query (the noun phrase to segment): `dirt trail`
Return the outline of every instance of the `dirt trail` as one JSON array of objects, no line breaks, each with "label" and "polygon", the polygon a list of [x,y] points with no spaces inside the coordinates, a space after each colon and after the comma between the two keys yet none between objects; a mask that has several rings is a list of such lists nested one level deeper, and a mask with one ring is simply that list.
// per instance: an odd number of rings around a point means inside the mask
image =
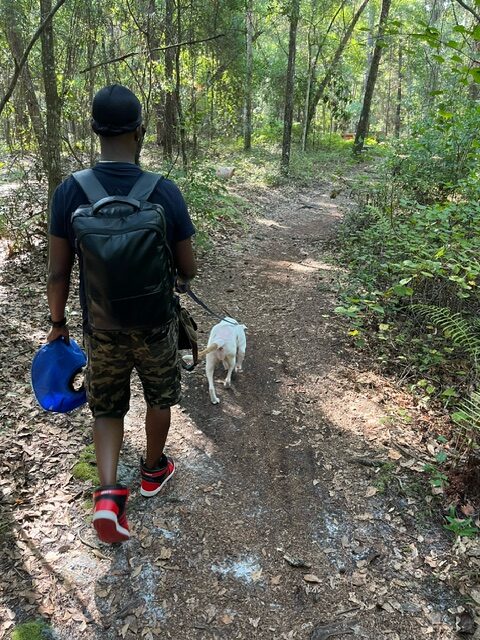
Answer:
[{"label": "dirt trail", "polygon": [[[121,474],[132,490],[128,514],[134,536],[120,548],[100,545],[93,534],[83,502],[88,493],[69,474],[77,453],[89,440],[87,410],[68,417],[43,416],[26,396],[30,355],[41,337],[42,311],[37,308],[43,285],[40,265],[33,267],[19,260],[3,277],[3,333],[14,353],[5,361],[3,387],[10,384],[11,403],[2,407],[4,424],[16,436],[4,444],[0,533],[5,549],[1,565],[4,590],[0,607],[0,628],[9,636],[14,623],[39,617],[49,621],[59,639],[127,638],[224,639],[357,638],[403,640],[458,638],[454,628],[465,629],[472,622],[461,595],[448,585],[456,562],[451,553],[451,541],[429,510],[433,496],[376,466],[376,459],[408,469],[419,465],[425,450],[420,429],[401,418],[390,384],[367,370],[345,340],[344,329],[333,313],[338,270],[326,259],[343,209],[351,204],[340,196],[333,200],[326,185],[300,192],[274,191],[254,195],[260,214],[247,231],[232,239],[224,237],[203,259],[195,291],[213,307],[223,307],[249,327],[244,373],[235,378],[232,390],[224,390],[217,371],[219,406],[210,405],[203,368],[185,376],[183,402],[175,411],[168,450],[177,459],[178,473],[164,495],[145,501],[138,492],[138,461],[143,449],[141,393],[136,385],[128,418]],[[30,310],[31,341],[7,312],[13,287]],[[201,343],[205,345],[212,319],[190,305],[199,323]],[[410,445],[412,456],[399,452]],[[25,291],[17,284],[25,279]]]}]

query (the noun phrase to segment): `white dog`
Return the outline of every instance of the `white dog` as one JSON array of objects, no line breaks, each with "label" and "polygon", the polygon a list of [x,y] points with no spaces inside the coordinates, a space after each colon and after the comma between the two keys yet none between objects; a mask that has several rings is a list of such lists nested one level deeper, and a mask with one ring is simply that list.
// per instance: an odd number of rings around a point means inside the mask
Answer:
[{"label": "white dog", "polygon": [[231,388],[231,379],[233,371],[238,372],[242,371],[242,367],[246,349],[246,344],[245,325],[240,324],[232,318],[227,317],[212,328],[206,349],[198,355],[201,356],[206,355],[206,376],[208,381],[210,398],[213,404],[217,404],[220,402],[215,392],[213,376],[216,365],[221,362],[227,371],[227,375],[224,384],[225,388]]}]

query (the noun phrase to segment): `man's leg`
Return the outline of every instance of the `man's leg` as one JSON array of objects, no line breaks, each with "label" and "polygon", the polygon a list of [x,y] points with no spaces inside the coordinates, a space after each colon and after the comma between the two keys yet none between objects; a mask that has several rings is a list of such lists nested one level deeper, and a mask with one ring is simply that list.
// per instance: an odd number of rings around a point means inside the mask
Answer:
[{"label": "man's leg", "polygon": [[117,470],[120,452],[123,441],[124,431],[124,423],[123,418],[101,418],[95,418],[93,430],[97,465],[100,482],[100,486],[109,486],[117,484]]},{"label": "man's leg", "polygon": [[163,453],[170,426],[171,416],[171,412],[170,408],[161,409],[158,407],[147,406],[145,425],[146,433],[146,455],[145,462],[146,466],[153,469],[157,467]]}]

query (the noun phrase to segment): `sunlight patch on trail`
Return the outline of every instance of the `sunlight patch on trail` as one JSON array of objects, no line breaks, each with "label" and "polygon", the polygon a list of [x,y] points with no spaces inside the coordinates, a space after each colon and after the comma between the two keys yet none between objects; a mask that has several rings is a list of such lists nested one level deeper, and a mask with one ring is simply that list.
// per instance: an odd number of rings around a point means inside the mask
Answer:
[{"label": "sunlight patch on trail", "polygon": [[258,561],[253,555],[241,556],[238,560],[228,559],[219,564],[213,564],[211,567],[212,571],[223,576],[232,576],[235,578],[247,583],[253,583],[259,580],[262,571]]},{"label": "sunlight patch on trail", "polygon": [[275,221],[270,219],[264,218],[257,218],[256,221],[257,222],[262,225],[268,227],[268,228],[273,227],[281,229],[289,229],[289,227],[282,225]]}]

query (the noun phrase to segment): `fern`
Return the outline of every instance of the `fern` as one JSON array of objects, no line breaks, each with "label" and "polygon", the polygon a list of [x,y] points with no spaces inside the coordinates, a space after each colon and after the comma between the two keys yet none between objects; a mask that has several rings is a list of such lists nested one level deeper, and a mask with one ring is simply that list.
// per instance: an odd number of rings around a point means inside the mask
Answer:
[{"label": "fern", "polygon": [[480,336],[475,326],[464,318],[460,313],[451,311],[447,308],[424,304],[414,304],[412,308],[433,324],[441,328],[447,338],[451,339],[454,345],[460,348],[469,355],[476,361],[480,353]]},{"label": "fern", "polygon": [[456,412],[451,415],[452,419],[464,432],[470,446],[477,449],[480,445],[480,392],[476,391],[471,393],[470,397],[460,403]]}]

